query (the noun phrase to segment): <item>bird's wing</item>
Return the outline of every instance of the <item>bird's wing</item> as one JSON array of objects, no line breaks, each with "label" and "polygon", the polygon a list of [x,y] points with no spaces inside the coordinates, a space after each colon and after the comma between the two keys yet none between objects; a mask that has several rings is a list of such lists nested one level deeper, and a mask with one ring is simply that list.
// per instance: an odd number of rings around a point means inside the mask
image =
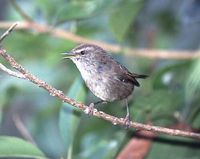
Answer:
[{"label": "bird's wing", "polygon": [[128,71],[128,69],[124,66],[120,64],[120,63],[116,61],[111,57],[109,59],[107,58],[106,60],[102,59],[102,61],[106,66],[107,67],[109,68],[109,76],[113,76],[112,77],[125,83],[133,83],[134,85],[139,87],[140,86],[138,81],[137,81],[135,77],[136,73],[135,75]]},{"label": "bird's wing", "polygon": [[126,83],[133,83],[134,85],[139,87],[140,85],[138,81],[137,82],[136,78],[144,78],[148,77],[145,75],[141,75],[129,72],[127,68],[119,63],[120,62],[115,61],[111,56],[107,56],[106,54],[106,57],[102,57],[100,61],[101,65],[104,65],[105,72],[107,72],[103,75],[106,76],[111,76],[111,77]]},{"label": "bird's wing", "polygon": [[134,84],[135,86],[139,87],[140,85],[138,81],[137,82],[135,75],[130,72],[129,72],[127,68],[122,65],[120,65],[120,70],[122,71],[118,71],[121,73],[117,74],[117,75],[119,79],[120,80],[127,83],[129,82]]}]

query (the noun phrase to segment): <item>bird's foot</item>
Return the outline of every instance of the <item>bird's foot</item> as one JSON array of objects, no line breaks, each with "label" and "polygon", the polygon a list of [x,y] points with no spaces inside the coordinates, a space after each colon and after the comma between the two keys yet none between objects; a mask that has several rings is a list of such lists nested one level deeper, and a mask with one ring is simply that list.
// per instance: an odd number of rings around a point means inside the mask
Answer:
[{"label": "bird's foot", "polygon": [[107,102],[102,100],[99,101],[92,104],[96,105],[94,106],[98,105],[102,104],[101,105],[107,104]]},{"label": "bird's foot", "polygon": [[127,114],[124,120],[124,124],[126,129],[130,128],[131,124],[131,121],[130,116],[131,115]]},{"label": "bird's foot", "polygon": [[92,103],[83,111],[90,116],[93,115],[94,109],[94,103]]}]

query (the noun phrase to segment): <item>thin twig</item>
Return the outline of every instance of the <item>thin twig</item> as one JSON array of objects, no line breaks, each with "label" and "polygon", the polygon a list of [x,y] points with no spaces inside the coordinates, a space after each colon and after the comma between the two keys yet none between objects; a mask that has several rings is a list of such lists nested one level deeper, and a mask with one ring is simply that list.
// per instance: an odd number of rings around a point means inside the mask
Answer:
[{"label": "thin twig", "polygon": [[14,114],[13,119],[13,121],[16,127],[22,136],[27,140],[33,144],[36,145],[36,143],[27,129],[21,120],[19,116],[20,115]]},{"label": "thin twig", "polygon": [[[126,55],[148,58],[153,59],[171,59],[180,60],[191,59],[195,59],[200,57],[200,52],[196,51],[182,51],[162,50],[138,49],[134,49],[127,47],[123,47],[123,50],[119,45],[104,43],[106,42],[102,42],[91,39],[86,38],[61,29],[54,28],[47,25],[40,24],[35,22],[21,21],[16,29],[33,30],[34,30],[39,33],[43,32],[47,32],[53,36],[59,38],[72,41],[76,43],[89,43],[97,45],[103,48],[108,51],[115,53],[123,52]],[[14,23],[12,22],[0,22],[0,28],[2,28],[6,29],[11,25]]]},{"label": "thin twig", "polygon": [[13,71],[9,69],[2,64],[0,62],[0,69],[5,72],[12,76],[23,79],[25,79],[25,76],[23,74],[16,72]]},{"label": "thin twig", "polygon": [[21,16],[21,17],[27,21],[32,22],[33,21],[31,17],[26,14],[20,7],[17,3],[16,0],[9,0],[9,1],[13,7]]},{"label": "thin twig", "polygon": [[0,44],[4,39],[4,38],[10,34],[13,29],[17,26],[17,23],[15,23],[11,25],[7,30],[7,31],[2,34],[0,38]]},{"label": "thin twig", "polygon": [[[36,77],[36,76],[32,74],[26,70],[19,64],[8,54],[7,54],[6,50],[0,49],[0,55],[5,58],[4,59],[10,63],[10,65],[25,76],[25,79],[30,81],[38,86],[43,88],[48,91],[51,96],[53,96],[57,97],[62,100],[62,101],[70,104],[76,107],[85,112],[88,108],[89,107],[72,99],[64,95],[65,94],[61,91],[56,89],[50,85]],[[190,137],[198,139],[200,139],[200,134],[192,132],[184,131],[180,130],[172,129],[161,127],[144,124],[139,123],[131,121],[130,124],[130,128],[135,128],[135,129],[151,131],[159,133],[163,133],[166,134],[179,136]],[[92,115],[102,119],[103,119],[112,123],[115,125],[121,125],[125,126],[125,122],[126,123],[124,118],[118,118],[114,116],[112,116],[96,109],[95,108]]]}]

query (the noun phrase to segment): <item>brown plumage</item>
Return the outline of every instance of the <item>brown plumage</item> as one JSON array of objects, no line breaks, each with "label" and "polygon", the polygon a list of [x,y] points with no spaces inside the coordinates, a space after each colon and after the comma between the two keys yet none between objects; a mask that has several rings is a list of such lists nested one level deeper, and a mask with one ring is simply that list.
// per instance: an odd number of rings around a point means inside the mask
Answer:
[{"label": "brown plumage", "polygon": [[67,58],[70,56],[71,60],[75,63],[81,74],[85,82],[88,87],[93,93],[95,95],[101,99],[101,100],[110,102],[112,101],[126,99],[133,91],[135,86],[139,87],[140,85],[138,81],[137,82],[137,78],[144,78],[148,77],[145,75],[141,75],[129,72],[127,68],[122,65],[107,54],[105,50],[98,46],[89,44],[82,44],[75,48],[70,52],[65,54],[68,57],[64,57]]}]

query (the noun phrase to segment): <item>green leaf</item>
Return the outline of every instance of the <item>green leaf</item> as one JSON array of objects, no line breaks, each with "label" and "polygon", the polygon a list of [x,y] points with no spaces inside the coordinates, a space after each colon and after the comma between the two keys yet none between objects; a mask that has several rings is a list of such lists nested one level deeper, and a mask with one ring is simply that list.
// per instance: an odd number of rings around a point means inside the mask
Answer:
[{"label": "green leaf", "polygon": [[118,41],[120,41],[120,42],[124,40],[125,36],[138,13],[141,8],[143,5],[143,0],[127,0],[125,1],[121,1],[116,7],[113,11],[110,17],[110,22],[109,20],[111,30]]},{"label": "green leaf", "polygon": [[[39,34],[35,35],[29,32],[16,32],[10,39],[8,38],[5,44],[5,47],[10,49],[8,51],[12,53],[15,53],[15,57],[19,60],[21,57],[21,59],[25,60],[27,57],[30,58],[36,58],[41,57],[39,58],[44,58],[46,53],[52,49],[47,50],[47,46],[49,48],[53,47],[47,43],[49,38],[50,37],[46,34]],[[23,41],[23,43],[12,43],[13,39],[15,41]],[[22,59],[22,54],[23,54],[23,58]],[[48,54],[49,56],[51,55],[49,54]],[[41,53],[42,51],[42,55]],[[36,46],[38,47],[35,47]]]},{"label": "green leaf", "polygon": [[198,159],[200,155],[199,146],[200,146],[198,141],[196,141],[189,139],[185,139],[178,137],[164,137],[160,138],[157,138],[153,143],[151,150],[146,158],[147,159],[160,159],[158,158],[167,159],[189,159],[194,158]]},{"label": "green leaf", "polygon": [[42,159],[46,158],[44,154],[34,145],[26,141],[19,138],[13,137],[4,136],[0,136],[0,157],[16,157],[25,158],[29,157],[33,158]]},{"label": "green leaf", "polygon": [[110,159],[115,157],[126,135],[127,134],[122,131],[116,131],[116,129],[112,130],[114,131],[108,131],[109,127],[107,130],[99,130],[98,132],[94,133],[95,132],[88,133],[83,136],[81,144],[80,144],[82,152],[77,156],[76,157],[77,159],[81,158],[82,159],[94,159],[92,158],[99,159]]},{"label": "green leaf", "polygon": [[[72,154],[72,149],[74,138],[76,134],[77,128],[79,124],[80,120],[80,118],[78,115],[77,108],[74,107],[69,104],[67,104],[65,103],[61,109],[60,111],[59,122],[59,127],[61,135],[62,138],[65,146],[66,151],[67,150],[66,154],[68,151],[68,156],[71,156]],[[77,78],[71,87],[67,95],[75,100],[80,102],[84,102],[86,98],[86,91],[81,79],[79,78]]]},{"label": "green leaf", "polygon": [[131,113],[133,114],[134,120],[136,120],[142,122],[149,120],[154,120],[154,123],[161,125],[166,125],[172,122],[174,122],[173,115],[173,114],[180,106],[181,101],[179,96],[180,95],[174,92],[170,92],[169,90],[161,89],[163,90],[156,90],[145,96],[137,97],[134,102],[132,107],[131,108]]},{"label": "green leaf", "polygon": [[[103,0],[93,1],[89,0],[79,1],[67,1],[63,0],[59,1],[59,5],[56,0],[49,1],[47,0],[39,1],[37,0],[36,2],[45,16],[49,21],[59,23],[65,22],[71,20],[76,20],[80,19],[87,18],[94,16],[97,14],[101,13],[109,6],[109,4],[113,2],[110,0]],[[58,7],[54,7],[58,5],[60,6]]]},{"label": "green leaf", "polygon": [[59,11],[58,14],[59,21],[73,20],[85,18],[93,16],[96,14],[98,14],[100,12],[107,6],[110,1],[105,0],[95,1],[88,0],[84,1],[70,1],[64,6],[63,6],[62,10]]},{"label": "green leaf", "polygon": [[[172,85],[172,83],[178,84],[180,85],[180,84],[184,85],[183,78],[184,80],[186,76],[185,73],[190,65],[191,63],[190,61],[186,61],[184,62],[180,62],[169,65],[162,68],[154,74],[154,77],[152,77],[153,81],[153,83],[152,84],[154,89],[161,89],[165,88],[165,89],[169,87],[169,85]],[[169,81],[165,81],[164,78],[167,76],[175,79],[172,79]],[[177,74],[180,74],[178,77]],[[173,80],[173,82],[171,81],[172,80]]]},{"label": "green leaf", "polygon": [[[198,108],[198,110],[196,112],[194,120],[192,121],[192,127],[195,128],[199,129],[200,126],[199,123],[200,123],[200,108]],[[197,112],[198,111],[198,112]]]},{"label": "green leaf", "polygon": [[200,73],[200,61],[199,59],[195,61],[189,72],[189,75],[185,85],[186,100],[188,101],[194,99],[195,96],[196,98],[197,94],[199,97],[199,92],[198,92],[200,89],[200,75],[199,77]]}]

